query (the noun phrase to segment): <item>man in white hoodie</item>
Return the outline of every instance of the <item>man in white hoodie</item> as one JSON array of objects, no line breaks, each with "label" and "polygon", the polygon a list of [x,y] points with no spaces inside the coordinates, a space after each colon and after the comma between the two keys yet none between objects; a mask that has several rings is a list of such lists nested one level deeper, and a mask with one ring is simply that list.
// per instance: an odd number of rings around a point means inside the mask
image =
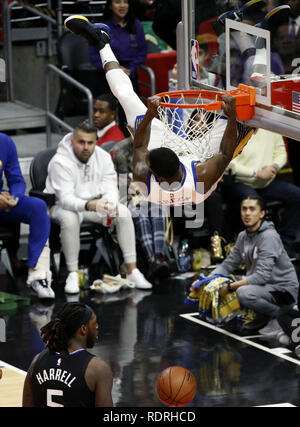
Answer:
[{"label": "man in white hoodie", "polygon": [[96,146],[97,142],[97,128],[84,121],[77,126],[73,132],[66,135],[59,144],[57,152],[51,160],[48,167],[48,174],[45,191],[56,195],[56,204],[50,209],[50,217],[55,221],[60,224],[62,249],[65,257],[69,274],[66,281],[65,293],[79,293],[78,264],[80,245],[80,224],[84,221],[88,221],[102,224],[108,226],[112,223],[116,225],[117,236],[127,269],[127,279],[138,288],[151,290],[152,286],[136,267],[136,247],[134,226],[130,212],[125,205],[119,204],[119,195],[117,181],[117,175],[110,155],[101,148]]}]

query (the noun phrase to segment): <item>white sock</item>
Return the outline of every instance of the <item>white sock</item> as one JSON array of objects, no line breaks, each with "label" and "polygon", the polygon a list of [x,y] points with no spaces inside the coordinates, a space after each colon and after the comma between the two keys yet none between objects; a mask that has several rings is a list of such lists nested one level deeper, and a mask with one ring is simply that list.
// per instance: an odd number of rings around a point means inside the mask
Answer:
[{"label": "white sock", "polygon": [[104,65],[110,62],[118,62],[109,44],[106,44],[99,52],[103,67],[104,67]]},{"label": "white sock", "polygon": [[253,62],[253,66],[256,65],[262,65],[267,66],[267,50],[264,48],[260,49],[257,49],[255,55]]},{"label": "white sock", "polygon": [[51,271],[50,270],[50,250],[48,244],[48,240],[41,254],[35,267],[33,268],[29,268],[28,272],[28,276],[27,283],[29,284],[36,280],[46,279],[47,275],[47,272]]}]

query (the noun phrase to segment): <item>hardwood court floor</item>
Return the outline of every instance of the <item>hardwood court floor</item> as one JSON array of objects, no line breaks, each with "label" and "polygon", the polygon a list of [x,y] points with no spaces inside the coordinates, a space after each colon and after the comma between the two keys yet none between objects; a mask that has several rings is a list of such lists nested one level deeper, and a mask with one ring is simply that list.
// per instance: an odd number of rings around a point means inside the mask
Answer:
[{"label": "hardwood court floor", "polygon": [[0,381],[0,407],[22,407],[22,393],[26,372],[18,369],[0,360],[0,369],[2,369],[2,378]]},{"label": "hardwood court floor", "polygon": [[[96,313],[99,324],[99,341],[91,351],[105,360],[110,366],[114,374],[113,399],[115,407],[164,407],[157,397],[155,387],[157,377],[162,370],[170,366],[183,366],[192,371],[196,378],[198,387],[195,398],[187,407],[225,407],[282,406],[300,406],[300,359],[287,349],[278,349],[280,345],[275,338],[255,337],[243,338],[200,321],[191,309],[183,303],[189,286],[188,282],[179,280],[170,280],[157,286],[151,291],[129,290],[106,296],[82,290],[77,299],[90,305]],[[40,327],[52,318],[67,299],[63,291],[64,282],[53,284],[56,295],[55,301],[47,305],[32,297],[30,306],[24,306],[13,312],[0,315],[6,322],[6,342],[0,344],[0,360],[26,372],[33,357],[44,348],[39,332]],[[20,404],[23,375],[4,367],[4,376],[0,383],[0,406]],[[27,294],[24,277],[13,281],[4,273],[0,278],[0,290],[17,294]],[[13,390],[13,396],[9,398],[9,390]],[[7,400],[3,400],[5,394]]]}]

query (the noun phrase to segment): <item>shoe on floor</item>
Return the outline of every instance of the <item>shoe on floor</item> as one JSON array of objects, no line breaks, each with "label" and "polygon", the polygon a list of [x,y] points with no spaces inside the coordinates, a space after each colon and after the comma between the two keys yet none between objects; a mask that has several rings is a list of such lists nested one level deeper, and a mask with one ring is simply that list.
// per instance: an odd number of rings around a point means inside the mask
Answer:
[{"label": "shoe on floor", "polygon": [[103,24],[91,24],[87,18],[81,15],[70,15],[64,22],[64,26],[70,31],[75,34],[83,37],[88,40],[89,43],[96,47],[100,50],[110,41],[110,29],[107,25]]},{"label": "shoe on floor", "polygon": [[137,289],[152,289],[152,284],[146,280],[146,279],[142,273],[136,268],[132,271],[132,273],[131,274],[127,274],[126,278],[132,283],[134,284]]},{"label": "shoe on floor", "polygon": [[252,335],[258,332],[258,331],[266,326],[270,320],[270,317],[267,316],[260,313],[256,313],[256,316],[254,320],[246,323],[242,326],[240,331],[241,335],[245,336],[248,335]]},{"label": "shoe on floor", "polygon": [[39,299],[53,299],[55,298],[55,294],[51,287],[51,279],[50,281],[46,279],[36,279],[29,283],[28,284],[32,291],[36,294]]},{"label": "shoe on floor", "polygon": [[64,289],[65,293],[70,294],[75,294],[79,293],[79,277],[77,272],[70,272],[66,280],[65,288]]},{"label": "shoe on floor", "polygon": [[148,277],[150,278],[154,278],[156,277],[160,279],[164,279],[168,277],[169,277],[170,272],[169,270],[169,266],[166,260],[156,257],[153,262],[150,263],[148,273]]},{"label": "shoe on floor", "polygon": [[50,301],[48,305],[45,305],[46,302],[39,302],[36,304],[32,305],[30,309],[29,314],[30,319],[36,327],[39,330],[50,321],[52,316],[55,304],[54,301]]},{"label": "shoe on floor", "polygon": [[289,336],[282,330],[277,334],[277,340],[278,340],[280,344],[287,346],[289,346],[291,344],[291,340]]},{"label": "shoe on floor", "polygon": [[294,351],[296,355],[296,356],[300,358],[300,345],[299,345],[295,347]]},{"label": "shoe on floor", "polygon": [[276,336],[280,331],[281,333],[282,329],[279,324],[276,318],[272,318],[266,326],[259,330],[259,334],[269,336]]}]

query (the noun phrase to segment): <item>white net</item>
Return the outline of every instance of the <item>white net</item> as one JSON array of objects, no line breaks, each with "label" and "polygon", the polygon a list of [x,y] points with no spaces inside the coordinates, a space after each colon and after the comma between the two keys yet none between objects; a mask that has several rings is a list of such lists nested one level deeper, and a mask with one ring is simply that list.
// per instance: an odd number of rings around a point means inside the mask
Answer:
[{"label": "white net", "polygon": [[[175,107],[158,106],[159,119],[164,123],[164,130],[162,146],[169,148],[179,155],[192,155],[195,160],[204,161],[210,158],[215,154],[212,145],[212,133],[216,123],[222,112],[220,111],[207,111],[200,107],[196,106],[196,104],[206,104],[210,102],[215,102],[215,100],[208,100],[201,97],[201,94],[196,98],[180,96],[175,98],[171,97],[172,93],[163,96],[162,102],[179,105]],[[181,108],[184,105],[190,104],[195,105],[195,108]]]}]

